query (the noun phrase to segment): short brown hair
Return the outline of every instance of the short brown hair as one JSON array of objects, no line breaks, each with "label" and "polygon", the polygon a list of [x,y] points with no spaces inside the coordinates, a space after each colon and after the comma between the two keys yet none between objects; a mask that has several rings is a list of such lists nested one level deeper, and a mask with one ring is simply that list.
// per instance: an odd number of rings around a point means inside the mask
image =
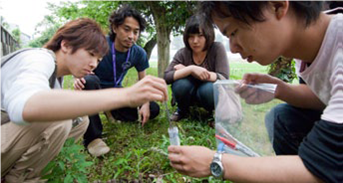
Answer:
[{"label": "short brown hair", "polygon": [[191,50],[188,40],[190,36],[190,34],[199,34],[200,32],[199,30],[201,29],[206,41],[203,51],[208,50],[211,46],[213,43],[215,38],[214,29],[213,25],[207,22],[201,21],[200,17],[196,15],[193,15],[187,20],[185,30],[183,34],[183,40],[186,47]]},{"label": "short brown hair", "polygon": [[91,51],[98,56],[103,57],[109,51],[109,47],[103,32],[98,23],[88,18],[80,18],[71,21],[67,23],[63,26],[59,28],[52,38],[44,45],[44,47],[51,50],[55,52],[60,50],[62,40],[66,41],[66,45],[72,47],[72,53],[75,53],[78,49],[83,48],[88,51]]}]

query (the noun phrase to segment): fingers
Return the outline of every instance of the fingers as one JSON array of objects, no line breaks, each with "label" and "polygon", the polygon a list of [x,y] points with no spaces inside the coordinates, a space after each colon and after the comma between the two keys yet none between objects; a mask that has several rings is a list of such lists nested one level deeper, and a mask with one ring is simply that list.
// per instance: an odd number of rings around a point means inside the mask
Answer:
[{"label": "fingers", "polygon": [[[168,99],[168,95],[167,86],[165,80],[163,79],[151,76],[148,76],[148,81],[153,87],[154,88],[162,92],[162,100],[158,100],[161,101],[166,101]],[[159,91],[158,93],[160,93]]]},{"label": "fingers", "polygon": [[276,83],[280,80],[275,77],[271,76],[267,74],[253,73],[248,73],[243,76],[242,82],[246,84],[265,83]]},{"label": "fingers", "polygon": [[199,68],[197,72],[195,72],[195,77],[201,80],[206,80],[210,79],[210,72],[203,68]]},{"label": "fingers", "polygon": [[164,80],[163,79],[152,76],[146,76],[140,81],[131,87],[130,86],[129,92],[131,97],[129,99],[129,103],[130,107],[134,107],[139,106],[147,102],[152,101],[160,101],[162,102],[167,100],[168,98],[167,90],[167,86]]},{"label": "fingers", "polygon": [[172,154],[179,154],[181,151],[181,147],[180,146],[170,145],[168,148],[168,152]]},{"label": "fingers", "polygon": [[142,120],[142,125],[143,125],[148,121],[149,117],[149,115],[145,114],[143,114],[142,117],[143,117]]},{"label": "fingers", "polygon": [[239,93],[242,98],[246,99],[253,95],[256,95],[257,90],[256,88],[244,87],[247,89],[241,90],[241,92]]},{"label": "fingers", "polygon": [[74,89],[77,90],[82,90],[85,86],[84,85],[86,82],[87,81],[83,78],[76,78],[74,82]]}]

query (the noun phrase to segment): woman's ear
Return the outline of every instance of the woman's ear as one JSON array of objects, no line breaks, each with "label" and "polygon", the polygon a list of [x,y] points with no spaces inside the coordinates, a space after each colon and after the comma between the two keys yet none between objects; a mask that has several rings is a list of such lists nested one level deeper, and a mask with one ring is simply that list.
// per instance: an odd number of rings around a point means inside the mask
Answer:
[{"label": "woman's ear", "polygon": [[277,19],[280,19],[284,17],[287,13],[289,9],[289,1],[271,1],[270,3],[272,7],[272,9]]}]

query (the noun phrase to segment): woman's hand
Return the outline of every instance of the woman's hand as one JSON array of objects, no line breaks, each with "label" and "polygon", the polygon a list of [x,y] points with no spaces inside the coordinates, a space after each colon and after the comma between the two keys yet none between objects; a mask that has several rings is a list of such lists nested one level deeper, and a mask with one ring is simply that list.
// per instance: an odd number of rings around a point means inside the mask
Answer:
[{"label": "woman's hand", "polygon": [[203,81],[205,80],[209,80],[210,78],[210,72],[206,69],[202,67],[196,66],[192,66],[192,76],[198,79]]}]

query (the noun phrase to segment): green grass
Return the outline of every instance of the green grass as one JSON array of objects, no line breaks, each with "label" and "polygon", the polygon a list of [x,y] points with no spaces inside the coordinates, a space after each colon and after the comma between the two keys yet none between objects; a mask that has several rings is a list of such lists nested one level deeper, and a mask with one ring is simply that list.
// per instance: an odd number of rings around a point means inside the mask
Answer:
[{"label": "green grass", "polygon": [[[86,153],[86,159],[94,163],[89,169],[87,176],[89,182],[105,182],[109,180],[125,181],[156,182],[222,182],[216,180],[211,177],[201,179],[188,177],[177,173],[170,165],[166,155],[169,144],[168,133],[167,134],[168,122],[164,110],[164,105],[160,104],[161,110],[160,114],[157,119],[151,120],[143,127],[137,122],[124,122],[120,124],[108,122],[105,116],[101,115],[103,123],[103,139],[112,150],[102,158],[95,158]],[[194,118],[183,120],[178,123],[182,145],[201,145],[212,149],[216,149],[215,130],[209,127],[206,121],[201,118],[201,113],[198,118]],[[254,142],[258,139],[258,143],[263,145],[259,147],[263,154],[268,154],[272,150],[267,146],[270,146],[265,132],[263,119],[266,112],[276,104],[272,102],[261,107],[257,106],[244,112],[248,116],[246,125],[241,129],[250,134],[244,135],[247,139]],[[245,72],[255,72],[266,73],[267,69],[256,64],[238,63],[230,63],[230,79],[241,79]],[[137,81],[137,74],[135,70],[131,69],[123,82],[123,86],[129,86]],[[72,77],[66,77],[64,83],[64,88],[72,89]],[[157,75],[157,68],[149,68],[146,73],[152,75]],[[177,108],[170,106],[170,102],[167,102],[171,113]],[[172,94],[169,86],[169,96]],[[246,139],[241,140],[246,142]]]}]

